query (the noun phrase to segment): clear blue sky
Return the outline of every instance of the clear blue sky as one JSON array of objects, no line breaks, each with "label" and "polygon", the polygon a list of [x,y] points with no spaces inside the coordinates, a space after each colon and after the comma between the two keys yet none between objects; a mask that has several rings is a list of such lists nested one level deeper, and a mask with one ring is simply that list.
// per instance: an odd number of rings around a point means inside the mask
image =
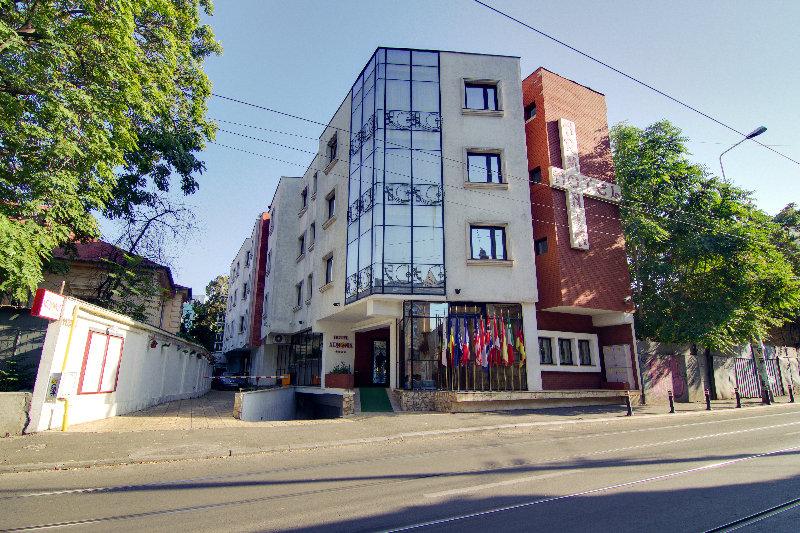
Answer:
[{"label": "clear blue sky", "polygon": [[[690,146],[695,160],[718,172],[718,154],[739,139],[733,133],[485,9],[470,0],[328,1],[216,0],[216,13],[208,19],[225,50],[222,56],[209,60],[207,70],[216,92],[326,122],[342,100],[366,60],[377,46],[395,46],[516,55],[521,57],[523,78],[540,65],[606,94],[611,124],[624,120],[641,127],[665,117],[679,126],[692,140]],[[800,159],[800,70],[798,66],[800,1],[702,1],[640,2],[486,0],[492,4],[747,132],[763,123],[769,130],[759,139],[796,159]],[[200,180],[200,191],[187,200],[198,209],[201,230],[184,247],[175,268],[177,281],[201,293],[211,277],[228,271],[229,264],[260,212],[266,210],[280,175],[300,175],[312,156],[219,132],[217,141],[297,163],[289,165],[209,145],[203,156],[208,169]],[[800,201],[800,167],[754,144],[746,142],[725,157],[726,174],[738,185],[754,192],[759,206],[773,214],[788,202]],[[211,117],[276,129],[316,138],[321,127],[213,98],[209,104]],[[316,141],[220,124],[224,127],[307,150],[316,150]]]}]

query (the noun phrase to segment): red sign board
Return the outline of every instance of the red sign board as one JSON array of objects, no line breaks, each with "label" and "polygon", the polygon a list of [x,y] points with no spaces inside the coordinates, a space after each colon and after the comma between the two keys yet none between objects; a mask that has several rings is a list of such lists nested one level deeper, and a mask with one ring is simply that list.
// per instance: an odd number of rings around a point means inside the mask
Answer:
[{"label": "red sign board", "polygon": [[60,318],[64,305],[64,297],[60,295],[42,288],[37,289],[31,311],[31,315],[40,317],[51,320],[55,320]]}]

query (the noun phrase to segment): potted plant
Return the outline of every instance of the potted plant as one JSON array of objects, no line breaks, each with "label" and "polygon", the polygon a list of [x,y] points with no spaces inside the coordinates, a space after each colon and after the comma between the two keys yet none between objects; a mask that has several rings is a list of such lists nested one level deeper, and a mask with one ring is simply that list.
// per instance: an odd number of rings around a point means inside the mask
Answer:
[{"label": "potted plant", "polygon": [[342,388],[351,389],[354,385],[353,375],[350,366],[343,361],[334,366],[330,372],[325,374],[325,386],[328,388]]}]

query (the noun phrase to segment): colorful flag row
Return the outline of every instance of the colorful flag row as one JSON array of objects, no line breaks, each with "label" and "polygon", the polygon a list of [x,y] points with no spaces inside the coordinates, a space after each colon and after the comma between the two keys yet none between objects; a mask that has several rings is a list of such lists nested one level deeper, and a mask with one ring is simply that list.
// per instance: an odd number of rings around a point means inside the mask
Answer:
[{"label": "colorful flag row", "polygon": [[517,360],[521,363],[526,362],[526,353],[524,337],[521,326],[514,327],[511,320],[507,320],[501,315],[499,319],[495,316],[471,319],[474,325],[470,334],[468,319],[459,317],[447,319],[446,327],[442,328],[440,342],[441,364],[447,367],[467,366],[470,361],[487,369],[490,366],[512,366]]}]

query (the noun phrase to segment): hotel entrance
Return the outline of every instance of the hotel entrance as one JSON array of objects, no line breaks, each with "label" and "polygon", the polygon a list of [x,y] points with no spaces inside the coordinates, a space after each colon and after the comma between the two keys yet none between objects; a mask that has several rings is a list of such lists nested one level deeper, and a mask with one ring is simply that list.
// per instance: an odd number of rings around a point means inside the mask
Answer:
[{"label": "hotel entrance", "polygon": [[390,332],[389,327],[363,332],[355,333],[354,381],[355,387],[388,387],[390,367],[389,360]]}]

